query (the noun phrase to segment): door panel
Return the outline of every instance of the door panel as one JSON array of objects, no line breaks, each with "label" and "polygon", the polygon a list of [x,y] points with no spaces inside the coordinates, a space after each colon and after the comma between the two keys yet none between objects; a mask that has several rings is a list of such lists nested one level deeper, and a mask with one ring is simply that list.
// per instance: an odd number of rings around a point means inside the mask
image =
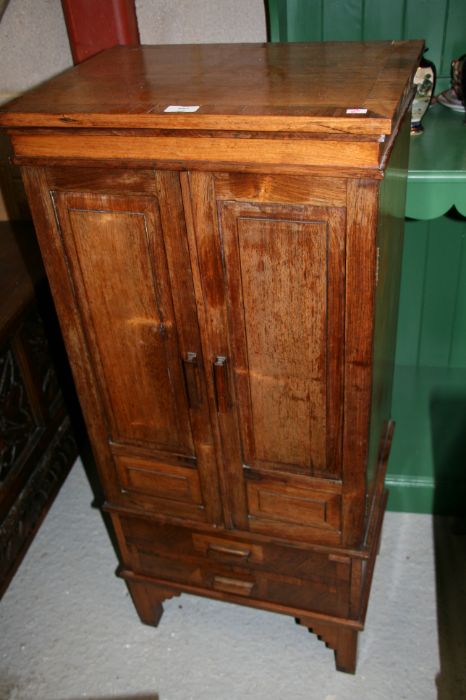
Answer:
[{"label": "door panel", "polygon": [[[98,401],[85,402],[87,423],[101,425],[99,442],[105,443],[106,458],[112,466],[111,482],[119,484],[112,503],[187,520],[222,524],[223,517],[218,478],[216,452],[212,433],[193,279],[179,173],[167,171],[136,171],[114,170],[50,168],[47,172],[47,189],[53,199],[62,247],[64,273],[72,293],[74,322],[78,323],[82,340],[77,357],[85,356],[92,369],[93,391],[97,387]],[[81,395],[87,396],[89,388],[83,382],[77,387]]]},{"label": "door panel", "polygon": [[238,404],[238,418],[244,464],[257,469],[273,469],[317,476],[338,476],[340,469],[338,445],[339,416],[341,389],[341,362],[329,357],[329,336],[342,338],[343,330],[340,298],[344,297],[344,210],[304,206],[294,207],[261,203],[225,202],[219,206],[220,235],[223,243],[229,330],[232,349],[232,368]]},{"label": "door panel", "polygon": [[106,194],[56,193],[56,205],[79,305],[85,318],[90,350],[96,366],[106,406],[111,438],[118,442],[140,441],[153,443],[165,449],[192,452],[193,446],[180,367],[176,333],[157,200],[151,197],[111,195]]},{"label": "door panel", "polygon": [[251,530],[259,532],[266,532],[279,536],[288,534],[292,531],[303,532],[308,537],[310,533],[314,533],[323,541],[323,532],[327,535],[327,542],[338,542],[341,525],[341,494],[334,491],[308,487],[305,483],[298,483],[291,478],[286,484],[276,478],[270,477],[257,480],[247,480],[247,489]]},{"label": "door panel", "polygon": [[286,192],[300,190],[299,204],[278,200],[283,177],[237,174],[233,177],[190,172],[189,179],[203,301],[206,311],[206,353],[211,364],[224,464],[225,491],[231,505],[232,527],[281,537],[338,544],[341,540],[341,458],[343,423],[343,392],[346,210],[343,204],[343,184],[338,191],[338,206],[335,191],[331,189],[325,206],[325,187],[313,178],[288,178]]}]

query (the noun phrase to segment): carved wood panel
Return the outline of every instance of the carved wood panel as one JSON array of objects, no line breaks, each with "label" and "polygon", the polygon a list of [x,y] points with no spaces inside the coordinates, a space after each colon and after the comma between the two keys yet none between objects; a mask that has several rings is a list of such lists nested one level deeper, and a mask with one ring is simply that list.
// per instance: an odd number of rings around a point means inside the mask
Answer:
[{"label": "carved wood panel", "polygon": [[11,471],[17,466],[21,456],[28,452],[35,442],[35,434],[38,426],[28,395],[27,390],[11,345],[7,343],[0,351],[0,484],[5,482]]}]

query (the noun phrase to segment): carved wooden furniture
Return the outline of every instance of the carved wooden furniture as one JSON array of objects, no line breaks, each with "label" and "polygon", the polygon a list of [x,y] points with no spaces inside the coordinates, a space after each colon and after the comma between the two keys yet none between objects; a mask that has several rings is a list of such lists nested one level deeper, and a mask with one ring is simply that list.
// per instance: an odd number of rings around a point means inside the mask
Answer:
[{"label": "carved wooden furniture", "polygon": [[411,79],[422,49],[422,41],[357,44],[177,46],[111,49],[13,102],[0,118],[9,129],[17,162],[21,166],[53,293],[120,548],[121,570],[142,621],[157,624],[164,599],[184,591],[292,615],[317,633],[336,651],[337,668],[355,670],[357,633],[363,627],[386,498],[382,480],[391,439],[390,402],[402,235]]},{"label": "carved wooden furniture", "polygon": [[5,591],[64,478],[77,456],[77,448],[49,347],[50,329],[54,327],[46,308],[52,305],[44,280],[44,272],[31,224],[26,222],[0,222],[0,596]]}]

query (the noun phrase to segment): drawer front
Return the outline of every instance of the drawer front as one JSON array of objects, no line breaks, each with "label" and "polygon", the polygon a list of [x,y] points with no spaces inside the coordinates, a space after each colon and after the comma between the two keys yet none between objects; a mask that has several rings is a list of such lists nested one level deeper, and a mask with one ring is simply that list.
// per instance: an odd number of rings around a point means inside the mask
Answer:
[{"label": "drawer front", "polygon": [[200,570],[205,586],[210,589],[224,593],[278,604],[308,611],[314,611],[339,616],[346,616],[349,611],[349,586],[341,584],[315,580],[311,581],[289,576],[251,570],[247,573],[236,568],[226,569],[211,567],[206,567]]},{"label": "drawer front", "polygon": [[341,581],[309,580],[257,570],[190,560],[186,560],[174,557],[164,557],[133,546],[131,550],[131,563],[135,572],[160,580],[205,590],[218,591],[227,597],[241,597],[278,604],[308,611],[315,611],[340,616],[347,616],[349,609],[349,584]]},{"label": "drawer front", "polygon": [[115,515],[121,525],[120,534],[124,541],[125,564],[140,573],[162,579],[255,598],[306,609],[312,609],[337,615],[348,614],[351,563],[349,558],[308,550],[302,548],[263,542],[246,536],[191,531],[187,528],[164,524],[156,524],[144,519]]}]

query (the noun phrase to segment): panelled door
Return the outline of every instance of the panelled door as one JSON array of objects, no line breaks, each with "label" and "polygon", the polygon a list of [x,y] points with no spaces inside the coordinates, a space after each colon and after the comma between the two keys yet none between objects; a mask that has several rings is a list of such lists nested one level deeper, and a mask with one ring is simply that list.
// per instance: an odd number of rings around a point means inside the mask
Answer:
[{"label": "panelled door", "polygon": [[163,514],[210,522],[221,520],[221,507],[217,487],[217,475],[202,368],[202,356],[179,177],[177,173],[145,171],[123,172],[75,171],[71,174],[50,170],[49,187],[56,211],[67,266],[101,403],[95,410],[104,412],[108,443],[115,465],[123,502],[154,510]]},{"label": "panelled door", "polygon": [[[209,347],[229,490],[232,525],[268,534],[340,542],[341,508],[341,470],[345,274],[345,185],[343,181],[321,182],[317,178],[190,173],[190,183],[204,299],[208,310]],[[217,274],[221,282],[214,287],[210,280]]]}]

